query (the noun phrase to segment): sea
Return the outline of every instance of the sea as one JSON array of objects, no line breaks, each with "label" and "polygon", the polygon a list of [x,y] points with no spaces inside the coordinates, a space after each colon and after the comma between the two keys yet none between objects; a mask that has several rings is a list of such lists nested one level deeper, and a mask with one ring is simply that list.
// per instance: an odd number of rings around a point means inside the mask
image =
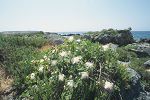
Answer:
[{"label": "sea", "polygon": [[[137,41],[139,41],[141,39],[150,39],[150,31],[131,31],[132,34],[134,39]],[[73,34],[81,34],[81,35],[87,32],[57,32],[57,33],[62,35]]]}]

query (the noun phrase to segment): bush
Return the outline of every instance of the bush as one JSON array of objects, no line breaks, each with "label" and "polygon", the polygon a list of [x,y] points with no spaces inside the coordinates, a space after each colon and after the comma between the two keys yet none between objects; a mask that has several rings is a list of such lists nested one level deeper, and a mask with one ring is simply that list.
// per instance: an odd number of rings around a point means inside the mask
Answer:
[{"label": "bush", "polygon": [[114,98],[113,94],[118,93],[120,87],[122,86],[127,87],[129,78],[126,71],[124,67],[117,64],[117,61],[118,57],[116,53],[110,50],[104,51],[101,45],[97,43],[93,43],[89,41],[85,40],[75,40],[71,36],[68,41],[67,39],[64,44],[59,46],[55,49],[51,49],[47,52],[43,52],[43,56],[40,59],[36,58],[30,61],[29,60],[27,61],[31,63],[26,63],[26,62],[22,65],[27,66],[29,66],[33,69],[28,72],[27,71],[28,75],[24,77],[25,82],[21,84],[25,84],[26,88],[19,97],[21,99],[25,98],[28,99],[32,99],[55,100],[59,100],[57,99],[66,100],[84,100],[88,99],[92,100],[105,99],[109,99],[113,96]]},{"label": "bush", "polygon": [[117,48],[117,52],[119,55],[119,59],[118,57],[119,60],[124,62],[128,62],[133,58],[137,58],[137,55],[133,52],[129,52],[127,47],[119,47],[121,48]]}]

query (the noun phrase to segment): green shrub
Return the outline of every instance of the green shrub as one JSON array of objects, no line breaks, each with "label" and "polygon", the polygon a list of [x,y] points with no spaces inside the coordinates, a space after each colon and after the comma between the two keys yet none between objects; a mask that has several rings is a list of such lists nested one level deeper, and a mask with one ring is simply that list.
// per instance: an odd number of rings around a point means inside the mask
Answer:
[{"label": "green shrub", "polygon": [[[27,76],[24,76],[25,80],[24,85],[25,83],[26,88],[23,92],[19,98],[22,99],[24,98],[29,99],[55,100],[61,99],[62,100],[84,100],[88,99],[92,100],[105,99],[110,99],[113,93],[109,93],[112,92],[119,91],[119,87],[123,86],[126,87],[128,82],[129,78],[126,71],[124,67],[120,66],[117,62],[118,57],[116,53],[110,50],[104,51],[101,45],[97,43],[93,43],[89,41],[85,40],[78,41],[74,40],[73,41],[73,37],[70,37],[68,41],[67,39],[64,44],[57,47],[56,49],[52,49],[47,52],[44,52],[42,57],[40,59],[36,58],[35,58],[29,63],[22,64],[25,66],[29,66],[32,67],[32,71],[29,72]],[[112,87],[107,88],[105,87],[106,83],[112,86]],[[111,88],[115,86],[115,90]]]},{"label": "green shrub", "polygon": [[120,61],[127,62],[131,60],[132,58],[136,58],[138,56],[133,52],[128,51],[128,48],[124,47],[119,47],[121,48],[117,48],[117,52],[119,56],[118,58]]}]

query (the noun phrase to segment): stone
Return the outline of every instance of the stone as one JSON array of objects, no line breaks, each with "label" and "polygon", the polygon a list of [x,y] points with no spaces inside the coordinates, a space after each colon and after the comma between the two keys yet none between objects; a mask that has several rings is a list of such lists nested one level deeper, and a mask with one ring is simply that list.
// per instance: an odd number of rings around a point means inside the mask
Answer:
[{"label": "stone", "polygon": [[138,42],[137,44],[133,44],[137,46],[137,48],[135,49],[128,49],[131,51],[136,53],[139,57],[143,57],[150,56],[150,44],[146,43],[141,43],[139,44]]},{"label": "stone", "polygon": [[53,43],[55,45],[59,45],[64,43],[64,41],[60,39],[58,40],[54,40]]},{"label": "stone", "polygon": [[49,43],[53,43],[55,45],[59,45],[64,43],[64,37],[56,33],[45,32],[45,34],[46,38],[51,42]]},{"label": "stone", "polygon": [[99,32],[90,32],[90,34],[86,33],[85,32],[85,36],[84,34],[83,37],[90,40],[94,42],[98,42],[102,44],[106,44],[110,43],[117,44],[120,46],[129,44],[134,43],[134,40],[132,34],[130,30],[117,30],[110,29],[106,30],[103,30]]},{"label": "stone", "polygon": [[123,100],[150,100],[150,93],[144,90],[144,85],[140,83],[140,79],[141,77],[136,71],[131,68],[128,67],[127,70],[128,74],[129,72],[130,77],[131,81],[130,79],[131,85],[130,83],[130,88],[126,90],[126,89],[123,88],[125,87],[122,87],[120,93]]},{"label": "stone", "polygon": [[129,73],[131,80],[132,85],[136,85],[139,81],[139,80],[141,77],[136,71],[128,67],[127,70],[128,74]]},{"label": "stone", "polygon": [[150,45],[150,39],[144,38],[146,39],[140,39],[139,43],[144,43],[142,42],[146,43],[149,43]]}]

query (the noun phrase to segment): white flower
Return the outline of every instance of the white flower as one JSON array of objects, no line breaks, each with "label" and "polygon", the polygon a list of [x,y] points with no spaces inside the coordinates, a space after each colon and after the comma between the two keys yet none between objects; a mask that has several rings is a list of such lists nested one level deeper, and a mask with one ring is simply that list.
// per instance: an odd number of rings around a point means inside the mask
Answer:
[{"label": "white flower", "polygon": [[33,63],[33,64],[37,62],[34,60],[32,60],[31,63]]},{"label": "white flower", "polygon": [[70,74],[69,79],[72,79],[73,76],[71,75]]},{"label": "white flower", "polygon": [[80,56],[79,56],[72,58],[71,61],[73,64],[80,62],[80,60],[83,58]]},{"label": "white flower", "polygon": [[30,77],[31,79],[35,79],[35,73],[31,73]]},{"label": "white flower", "polygon": [[37,85],[33,85],[32,88],[38,88],[38,86]]},{"label": "white flower", "polygon": [[59,74],[58,79],[60,81],[64,81],[64,79],[65,75],[63,74]]},{"label": "white flower", "polygon": [[71,51],[68,51],[68,55],[72,54],[71,53]]},{"label": "white flower", "polygon": [[112,91],[113,89],[114,84],[110,82],[106,81],[105,80],[104,88],[109,91]]},{"label": "white flower", "polygon": [[81,79],[87,79],[89,77],[89,73],[87,72],[81,72]]},{"label": "white flower", "polygon": [[43,72],[44,67],[42,66],[40,66],[38,71],[41,72]]},{"label": "white flower", "polygon": [[53,52],[51,53],[55,53],[55,49],[51,51]]},{"label": "white flower", "polygon": [[55,66],[57,64],[57,60],[52,60],[51,62],[52,66]]},{"label": "white flower", "polygon": [[44,59],[40,59],[40,63],[44,62]]},{"label": "white flower", "polygon": [[71,36],[68,38],[69,42],[71,42],[75,39],[73,38],[75,37]]},{"label": "white flower", "polygon": [[68,80],[67,85],[67,86],[72,87],[74,86],[74,81],[72,80]]},{"label": "white flower", "polygon": [[86,66],[89,68],[95,67],[93,66],[95,65],[91,62],[86,62],[85,65]]},{"label": "white flower", "polygon": [[60,56],[65,57],[67,56],[67,52],[65,51],[61,51],[63,52],[59,53]]},{"label": "white flower", "polygon": [[42,58],[44,58],[44,60],[49,60],[49,59],[46,55]]},{"label": "white flower", "polygon": [[107,45],[103,45],[102,47],[104,50],[105,51],[109,49],[109,44],[105,44]]},{"label": "white flower", "polygon": [[79,39],[76,40],[78,43],[82,41]]},{"label": "white flower", "polygon": [[48,57],[46,55],[42,58],[47,59]]}]

